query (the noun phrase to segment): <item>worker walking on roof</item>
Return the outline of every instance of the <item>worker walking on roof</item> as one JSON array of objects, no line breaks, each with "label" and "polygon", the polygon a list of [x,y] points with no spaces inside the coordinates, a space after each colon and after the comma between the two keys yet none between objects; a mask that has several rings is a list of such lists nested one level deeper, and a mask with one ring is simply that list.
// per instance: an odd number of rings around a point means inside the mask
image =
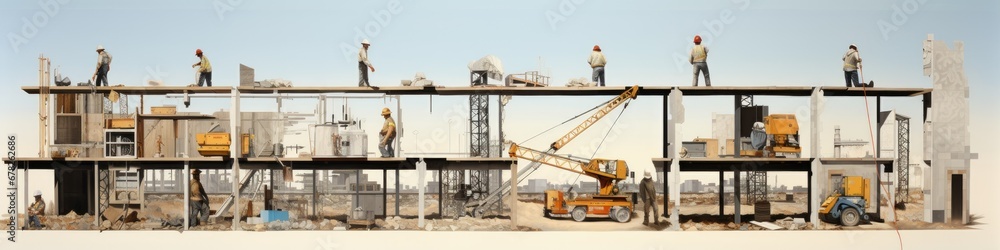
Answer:
[{"label": "worker walking on roof", "polygon": [[[659,210],[657,204],[657,199],[655,185],[652,179],[652,175],[649,171],[645,171],[644,178],[640,181],[639,188],[639,196],[640,200],[644,203],[644,210],[643,225],[648,225],[649,217],[652,216],[654,220],[654,224],[659,224]],[[652,207],[653,213],[650,213],[650,207]]]},{"label": "worker walking on roof", "polygon": [[588,62],[592,69],[592,81],[598,83],[598,86],[605,86],[605,71],[606,59],[602,52],[601,48],[597,45],[595,45],[591,54],[588,60]]},{"label": "worker walking on roof", "polygon": [[699,72],[704,73],[705,84],[710,87],[711,85],[709,70],[706,62],[708,51],[707,47],[701,45],[702,39],[698,34],[694,38],[694,46],[690,54],[689,61],[693,66],[693,81],[692,86],[698,86],[698,82]]},{"label": "worker walking on roof", "polygon": [[200,66],[199,74],[200,73],[198,82],[198,86],[202,86],[207,83],[207,86],[210,87],[212,86],[212,67],[210,62],[207,58],[203,53],[201,49],[196,49],[196,56],[200,58],[199,62],[192,65],[192,67]]},{"label": "worker walking on roof", "polygon": [[369,41],[365,38],[362,42],[362,47],[359,52],[358,56],[359,78],[359,87],[371,87],[369,80],[368,73],[369,68],[373,74],[375,69],[370,62],[368,58],[367,52],[370,45]]},{"label": "worker walking on roof", "polygon": [[858,70],[861,69],[861,59],[859,55],[857,47],[855,44],[851,44],[848,51],[845,54],[842,59],[844,63],[843,65],[843,69],[846,83],[846,87],[852,87],[852,82],[854,87],[863,87],[863,85],[859,80],[859,75]]},{"label": "worker walking on roof", "polygon": [[394,149],[392,148],[392,144],[396,136],[396,124],[391,116],[391,111],[387,108],[383,108],[381,113],[385,120],[384,124],[379,134],[380,138],[379,148],[382,157],[394,157]]},{"label": "worker walking on roof", "polygon": [[40,190],[36,190],[34,194],[35,203],[32,203],[28,209],[28,215],[29,227],[34,228],[39,228],[43,227],[40,218],[44,215],[46,207],[44,200],[42,198],[42,194]]},{"label": "worker walking on roof", "polygon": [[203,186],[200,181],[200,176],[201,170],[197,169],[191,170],[192,178],[190,183],[189,216],[189,226],[196,226],[202,223],[207,224],[209,215],[209,199]]},{"label": "worker walking on roof", "polygon": [[105,86],[109,86],[108,82],[107,75],[110,70],[110,64],[112,60],[111,55],[107,53],[102,45],[97,45],[96,51],[98,54],[98,60],[96,68],[91,80],[94,80],[96,86],[101,86],[102,81]]}]

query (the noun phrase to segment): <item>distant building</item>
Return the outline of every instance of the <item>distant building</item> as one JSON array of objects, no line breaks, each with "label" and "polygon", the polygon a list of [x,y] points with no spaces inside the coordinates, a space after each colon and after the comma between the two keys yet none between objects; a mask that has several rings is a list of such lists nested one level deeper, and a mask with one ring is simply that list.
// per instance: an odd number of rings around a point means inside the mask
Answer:
[{"label": "distant building", "polygon": [[548,190],[548,185],[547,180],[543,179],[529,179],[528,182],[528,186],[525,191],[528,192],[532,192],[539,193],[544,192],[547,188]]},{"label": "distant building", "polygon": [[596,182],[580,182],[580,187],[578,191],[580,193],[597,193],[598,191],[598,183]]},{"label": "distant building", "polygon": [[700,193],[702,190],[702,185],[700,181],[698,180],[688,179],[690,180],[685,180],[681,185],[681,192],[686,193]]},{"label": "distant building", "polygon": [[801,193],[808,192],[808,188],[807,187],[799,186],[795,186],[792,188],[792,192],[797,193]]},{"label": "distant building", "polygon": [[425,188],[425,192],[434,194],[439,192],[439,182],[437,181],[431,181],[429,182],[428,182],[426,187]]}]

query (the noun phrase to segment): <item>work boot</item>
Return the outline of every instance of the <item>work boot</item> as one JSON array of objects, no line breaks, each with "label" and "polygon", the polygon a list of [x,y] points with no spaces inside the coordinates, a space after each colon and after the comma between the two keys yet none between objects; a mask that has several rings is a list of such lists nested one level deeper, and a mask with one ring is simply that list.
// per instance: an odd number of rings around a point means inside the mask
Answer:
[{"label": "work boot", "polygon": [[643,223],[641,224],[645,226],[648,225],[648,220],[646,219],[644,219]]}]

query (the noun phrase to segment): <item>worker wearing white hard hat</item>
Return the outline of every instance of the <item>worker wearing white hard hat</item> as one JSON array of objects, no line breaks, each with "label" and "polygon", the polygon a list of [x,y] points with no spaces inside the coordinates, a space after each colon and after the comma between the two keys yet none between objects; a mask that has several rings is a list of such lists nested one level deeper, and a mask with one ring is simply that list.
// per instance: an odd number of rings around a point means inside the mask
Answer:
[{"label": "worker wearing white hard hat", "polygon": [[367,52],[370,45],[370,42],[365,38],[361,43],[362,47],[359,51],[358,56],[359,78],[359,87],[371,87],[369,80],[368,73],[369,68],[373,74],[375,71],[375,69],[369,61]]},{"label": "worker wearing white hard hat", "polygon": [[96,86],[100,86],[103,81],[104,86],[108,86],[108,82],[107,75],[110,70],[110,64],[112,59],[111,55],[107,53],[102,45],[98,45],[95,51],[99,54],[97,66],[91,80],[93,80]]},{"label": "worker wearing white hard hat", "polygon": [[[639,200],[643,202],[643,209],[644,213],[643,218],[643,225],[648,225],[650,215],[654,220],[654,224],[659,224],[659,211],[657,203],[657,197],[654,180],[653,182],[651,172],[647,170],[644,174],[644,178],[640,181],[639,188]],[[653,213],[649,212],[652,207]]]},{"label": "worker wearing white hard hat", "polygon": [[394,149],[392,148],[392,144],[396,136],[396,124],[391,116],[391,111],[387,108],[382,108],[381,114],[385,120],[384,124],[379,134],[380,136],[380,142],[378,145],[378,147],[382,157],[394,157]]},{"label": "worker wearing white hard hat", "polygon": [[28,207],[28,211],[29,226],[32,228],[39,228],[43,227],[40,219],[44,214],[46,207],[44,200],[42,198],[42,193],[39,189],[34,192],[34,202]]}]

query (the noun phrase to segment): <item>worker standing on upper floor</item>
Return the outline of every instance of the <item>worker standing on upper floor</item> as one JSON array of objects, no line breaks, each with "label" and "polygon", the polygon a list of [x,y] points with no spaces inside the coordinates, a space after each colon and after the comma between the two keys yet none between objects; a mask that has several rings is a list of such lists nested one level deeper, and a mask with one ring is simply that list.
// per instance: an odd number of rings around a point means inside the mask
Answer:
[{"label": "worker standing on upper floor", "polygon": [[592,69],[592,81],[598,83],[598,86],[605,86],[605,71],[606,59],[602,52],[601,48],[597,45],[595,45],[591,54],[588,60],[589,65]]},{"label": "worker standing on upper floor", "polygon": [[196,226],[202,223],[207,224],[210,210],[209,205],[209,199],[202,184],[201,185],[200,178],[201,170],[197,169],[191,170],[192,178],[190,183],[189,216],[189,226]]},{"label": "worker standing on upper floor", "polygon": [[[649,217],[652,216],[654,220],[654,224],[659,224],[659,210],[657,204],[657,198],[655,186],[654,182],[653,182],[651,173],[649,171],[645,171],[644,178],[640,181],[639,188],[639,198],[644,204],[644,210],[643,225],[648,225]],[[650,213],[650,207],[652,207],[653,213]]]},{"label": "worker standing on upper floor", "polygon": [[108,81],[107,75],[110,70],[110,64],[112,60],[111,55],[107,53],[102,45],[98,45],[96,49],[98,56],[98,60],[96,68],[91,80],[95,80],[95,86],[101,86],[102,81],[105,86],[109,86]]},{"label": "worker standing on upper floor", "polygon": [[369,68],[373,74],[375,69],[370,62],[368,56],[367,52],[370,45],[369,41],[365,38],[362,42],[362,47],[359,51],[358,57],[359,77],[359,87],[371,87],[369,80],[368,73]]},{"label": "worker standing on upper floor", "polygon": [[857,47],[855,44],[851,44],[848,51],[845,54],[842,59],[844,63],[843,68],[846,84],[847,87],[852,87],[852,82],[854,87],[863,87],[863,84],[860,83],[858,70],[862,68],[861,61],[862,61],[859,55]]},{"label": "worker standing on upper floor", "polygon": [[29,227],[34,228],[43,228],[40,218],[44,215],[46,207],[44,200],[42,198],[42,194],[40,190],[35,190],[34,197],[35,201],[30,206],[28,209],[28,213]]},{"label": "worker standing on upper floor", "polygon": [[693,47],[689,58],[689,62],[693,65],[693,81],[692,86],[698,86],[698,82],[699,72],[704,73],[705,84],[710,87],[711,85],[709,70],[706,62],[708,51],[707,47],[701,45],[702,39],[698,34],[694,38],[694,42],[695,46]]},{"label": "worker standing on upper floor", "polygon": [[382,157],[394,157],[394,149],[392,148],[392,144],[396,136],[396,124],[391,116],[391,111],[387,108],[383,108],[381,114],[385,119],[384,124],[379,134],[380,136],[380,142],[378,146]]},{"label": "worker standing on upper floor", "polygon": [[210,62],[207,58],[203,53],[201,49],[196,49],[196,56],[200,58],[199,62],[192,65],[192,67],[200,66],[199,74],[200,73],[198,82],[198,86],[202,86],[207,83],[207,86],[210,87],[212,86],[212,67]]}]

